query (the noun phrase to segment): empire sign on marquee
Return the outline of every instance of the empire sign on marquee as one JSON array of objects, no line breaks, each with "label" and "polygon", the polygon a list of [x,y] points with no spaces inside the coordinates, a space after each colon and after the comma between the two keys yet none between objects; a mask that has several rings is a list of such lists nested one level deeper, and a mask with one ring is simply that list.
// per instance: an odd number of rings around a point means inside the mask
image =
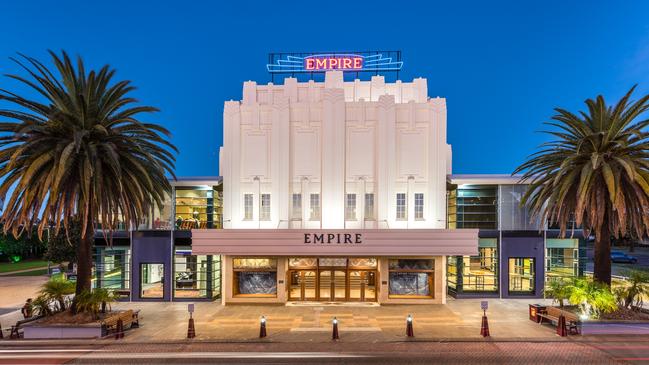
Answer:
[{"label": "empire sign on marquee", "polygon": [[362,244],[362,234],[360,233],[304,233],[304,244]]},{"label": "empire sign on marquee", "polygon": [[333,70],[361,72],[398,71],[402,68],[403,64],[400,51],[367,51],[365,52],[341,52],[319,53],[273,53],[269,54],[269,62],[266,69],[272,74],[277,73],[315,73]]}]

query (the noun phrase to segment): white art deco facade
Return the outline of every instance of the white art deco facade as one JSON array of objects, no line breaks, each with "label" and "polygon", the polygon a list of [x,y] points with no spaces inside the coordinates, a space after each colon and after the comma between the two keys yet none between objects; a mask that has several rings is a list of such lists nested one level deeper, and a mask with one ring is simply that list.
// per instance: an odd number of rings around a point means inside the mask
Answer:
[{"label": "white art deco facade", "polygon": [[220,152],[220,174],[223,178],[223,230],[193,230],[193,252],[223,255],[223,302],[280,302],[298,300],[444,303],[446,290],[446,255],[473,255],[477,253],[477,230],[446,230],[446,177],[451,171],[451,149],[446,140],[447,112],[444,98],[428,98],[427,80],[419,77],[410,82],[385,83],[383,76],[373,76],[370,81],[343,81],[342,71],[328,71],[323,82],[299,82],[294,78],[285,79],[283,85],[260,85],[252,81],[243,83],[243,100],[224,102],[224,142]]}]

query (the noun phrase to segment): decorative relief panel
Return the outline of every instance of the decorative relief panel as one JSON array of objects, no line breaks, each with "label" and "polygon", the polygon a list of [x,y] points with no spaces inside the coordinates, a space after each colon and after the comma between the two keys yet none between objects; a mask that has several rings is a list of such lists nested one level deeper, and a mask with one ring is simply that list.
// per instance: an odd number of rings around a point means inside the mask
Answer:
[{"label": "decorative relief panel", "polygon": [[242,163],[241,168],[241,177],[244,179],[254,176],[269,176],[270,161],[271,155],[269,139],[270,133],[263,131],[242,131],[241,142],[241,159]]},{"label": "decorative relief panel", "polygon": [[321,162],[319,133],[317,129],[306,130],[292,129],[291,148],[291,155],[293,171],[294,176],[320,176],[320,166]]},{"label": "decorative relief panel", "polygon": [[348,177],[357,176],[362,176],[373,177],[374,173],[375,159],[375,138],[374,129],[353,129],[349,128],[347,135],[347,169],[346,173]]},{"label": "decorative relief panel", "polygon": [[427,135],[425,129],[416,129],[411,132],[402,130],[397,130],[397,172],[400,177],[406,177],[411,175],[425,178],[427,171],[427,160],[432,156],[428,156]]}]

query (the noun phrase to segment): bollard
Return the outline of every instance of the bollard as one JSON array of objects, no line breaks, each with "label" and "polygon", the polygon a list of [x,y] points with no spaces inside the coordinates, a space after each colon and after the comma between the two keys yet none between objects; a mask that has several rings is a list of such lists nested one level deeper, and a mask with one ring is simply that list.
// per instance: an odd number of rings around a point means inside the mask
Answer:
[{"label": "bollard", "polygon": [[413,319],[412,315],[408,314],[406,322],[406,333],[407,337],[414,337],[413,323]]},{"label": "bollard", "polygon": [[124,337],[124,328],[122,319],[118,319],[116,326],[116,330],[115,339],[120,339]]},{"label": "bollard", "polygon": [[482,318],[482,322],[480,334],[484,337],[489,337],[490,335],[488,321],[486,314],[486,310],[483,314]]},{"label": "bollard", "polygon": [[195,329],[193,316],[192,318],[190,314],[190,317],[188,327],[187,338],[190,339],[195,338]]},{"label": "bollard", "polygon": [[338,325],[338,321],[336,317],[334,317],[332,321],[333,326],[332,335],[332,340],[338,340],[339,338]]},{"label": "bollard", "polygon": [[260,338],[264,338],[267,336],[266,327],[266,320],[264,316],[261,316],[260,323],[260,331],[259,336]]},{"label": "bollard", "polygon": [[557,329],[556,330],[558,335],[562,337],[568,336],[567,335],[567,331],[565,317],[563,314],[560,314],[557,325]]}]

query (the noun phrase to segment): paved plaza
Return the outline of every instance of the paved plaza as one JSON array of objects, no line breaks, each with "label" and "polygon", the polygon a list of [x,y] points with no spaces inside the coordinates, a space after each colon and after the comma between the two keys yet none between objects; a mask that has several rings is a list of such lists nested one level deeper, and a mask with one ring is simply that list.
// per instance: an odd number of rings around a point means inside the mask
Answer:
[{"label": "paved plaza", "polygon": [[[331,340],[332,321],[334,317],[338,318],[341,341],[374,342],[404,340],[406,317],[410,313],[414,319],[414,330],[416,339],[479,339],[481,320],[480,300],[468,299],[458,300],[450,299],[447,305],[364,305],[360,304],[322,305],[223,305],[213,302],[195,302],[195,314],[196,340],[223,341],[247,341],[258,340],[260,316],[265,316],[267,323],[268,342],[318,342]],[[126,332],[125,342],[152,342],[182,340],[186,338],[188,321],[187,302],[163,303],[145,302],[121,303],[113,304],[113,309],[140,309],[141,328]],[[546,325],[538,325],[527,318],[527,306],[530,300],[489,300],[490,308],[488,312],[492,339],[549,339],[556,338],[553,328]],[[3,326],[9,325],[17,313],[0,317]]]}]

